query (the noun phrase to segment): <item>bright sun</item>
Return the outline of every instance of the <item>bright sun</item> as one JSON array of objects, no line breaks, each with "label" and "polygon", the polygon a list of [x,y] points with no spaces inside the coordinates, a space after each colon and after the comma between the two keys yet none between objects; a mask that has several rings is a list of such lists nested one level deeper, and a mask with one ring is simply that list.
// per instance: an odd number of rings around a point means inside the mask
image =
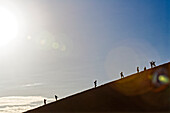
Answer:
[{"label": "bright sun", "polygon": [[16,37],[18,32],[18,23],[16,18],[14,14],[11,12],[3,8],[0,8],[0,46],[2,46],[6,45]]}]

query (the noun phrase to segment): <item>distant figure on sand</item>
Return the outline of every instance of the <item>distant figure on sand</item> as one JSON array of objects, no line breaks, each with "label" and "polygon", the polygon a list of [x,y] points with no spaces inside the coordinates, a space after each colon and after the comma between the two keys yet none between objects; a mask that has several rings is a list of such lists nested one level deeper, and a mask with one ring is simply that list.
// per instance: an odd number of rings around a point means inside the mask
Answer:
[{"label": "distant figure on sand", "polygon": [[151,68],[153,68],[153,61],[150,62]]},{"label": "distant figure on sand", "polygon": [[95,89],[97,86],[97,80],[95,80],[94,83]]},{"label": "distant figure on sand", "polygon": [[124,78],[123,72],[120,73],[122,79],[123,78]]},{"label": "distant figure on sand", "polygon": [[146,67],[144,67],[144,71],[146,71]]},{"label": "distant figure on sand", "polygon": [[151,68],[156,67],[155,61],[152,61],[150,62]]},{"label": "distant figure on sand", "polygon": [[57,98],[58,98],[55,94],[55,98],[57,102]]},{"label": "distant figure on sand", "polygon": [[44,105],[46,105],[46,101],[48,100],[44,99]]},{"label": "distant figure on sand", "polygon": [[137,67],[137,73],[139,73],[139,67]]},{"label": "distant figure on sand", "polygon": [[152,60],[152,64],[155,68],[156,66],[155,61],[153,62]]}]

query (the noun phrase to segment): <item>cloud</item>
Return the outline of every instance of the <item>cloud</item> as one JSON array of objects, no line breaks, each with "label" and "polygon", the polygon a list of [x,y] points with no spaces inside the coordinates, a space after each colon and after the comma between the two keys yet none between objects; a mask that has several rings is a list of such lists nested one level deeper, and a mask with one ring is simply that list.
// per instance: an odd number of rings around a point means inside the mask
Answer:
[{"label": "cloud", "polygon": [[41,83],[32,83],[30,84],[26,84],[22,86],[24,87],[28,87],[39,86],[43,84]]},{"label": "cloud", "polygon": [[[0,113],[19,113],[35,108],[39,106],[42,106],[43,104],[43,99],[46,97],[38,96],[10,96],[8,97],[0,97]],[[47,100],[47,102],[51,102],[55,100],[51,98],[46,98]]]}]

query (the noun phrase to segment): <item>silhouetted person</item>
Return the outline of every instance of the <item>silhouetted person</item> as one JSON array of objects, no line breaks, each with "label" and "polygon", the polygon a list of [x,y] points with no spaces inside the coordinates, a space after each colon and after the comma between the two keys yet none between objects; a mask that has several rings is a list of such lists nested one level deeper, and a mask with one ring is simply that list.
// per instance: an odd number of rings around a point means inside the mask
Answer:
[{"label": "silhouetted person", "polygon": [[152,61],[152,64],[155,68],[156,66],[155,61]]},{"label": "silhouetted person", "polygon": [[97,80],[95,80],[94,83],[95,89],[97,86]]},{"label": "silhouetted person", "polygon": [[55,94],[55,98],[57,102],[57,98],[58,98]]},{"label": "silhouetted person", "polygon": [[155,61],[152,61],[150,62],[151,68],[156,67]]},{"label": "silhouetted person", "polygon": [[144,71],[146,71],[146,67],[144,67]]},{"label": "silhouetted person", "polygon": [[150,62],[151,68],[153,68],[153,61]]},{"label": "silhouetted person", "polygon": [[123,78],[124,78],[123,72],[120,73],[122,79]]},{"label": "silhouetted person", "polygon": [[139,67],[137,67],[137,73],[139,73]]},{"label": "silhouetted person", "polygon": [[44,105],[46,105],[46,101],[48,100],[44,99]]}]

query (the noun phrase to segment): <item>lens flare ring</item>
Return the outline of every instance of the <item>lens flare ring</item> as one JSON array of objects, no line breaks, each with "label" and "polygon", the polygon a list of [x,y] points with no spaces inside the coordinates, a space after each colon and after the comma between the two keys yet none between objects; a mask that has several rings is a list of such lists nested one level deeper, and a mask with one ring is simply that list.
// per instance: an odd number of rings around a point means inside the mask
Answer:
[{"label": "lens flare ring", "polygon": [[168,72],[164,69],[162,68],[160,69],[159,69],[153,72],[153,75],[152,73],[150,77],[153,87],[154,87],[154,91],[158,92],[163,90],[164,89],[169,85],[170,81],[168,76]]}]

